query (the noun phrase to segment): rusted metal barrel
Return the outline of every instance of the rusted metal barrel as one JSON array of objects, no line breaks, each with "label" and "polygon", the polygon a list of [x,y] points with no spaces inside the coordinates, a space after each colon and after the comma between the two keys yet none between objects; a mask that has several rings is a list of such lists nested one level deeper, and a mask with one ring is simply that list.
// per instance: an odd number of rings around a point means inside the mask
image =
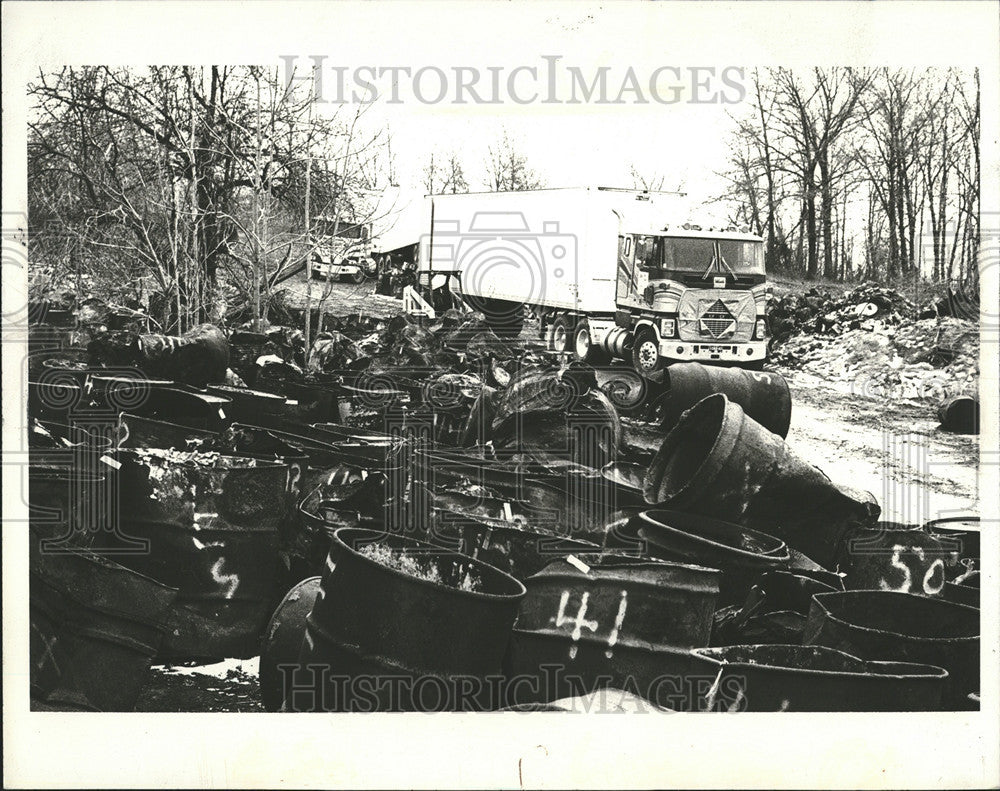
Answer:
[{"label": "rusted metal barrel", "polygon": [[638,464],[626,462],[612,462],[601,468],[601,475],[614,492],[614,502],[617,508],[634,507],[642,507],[646,504],[643,495],[643,485],[646,469]]},{"label": "rusted metal barrel", "polygon": [[236,430],[254,432],[271,438],[300,451],[309,458],[311,466],[322,467],[345,463],[388,472],[398,468],[400,463],[397,457],[404,440],[398,438],[372,440],[364,439],[334,439],[324,431],[310,427],[295,427],[297,431],[280,430],[266,426],[234,423],[232,428]]},{"label": "rusted metal barrel", "polygon": [[39,421],[29,432],[29,447],[43,447],[43,442],[33,445],[34,441],[42,439],[39,434],[47,434],[65,442],[59,442],[65,449],[82,449],[101,454],[111,449],[113,443],[110,438],[90,431],[78,425],[60,423],[48,421]]},{"label": "rusted metal barrel", "polygon": [[782,711],[846,712],[863,711],[939,711],[948,673],[937,666],[904,662],[865,661],[841,651],[819,646],[777,645],[736,645],[718,648],[696,648],[691,653],[706,664],[706,672],[717,671],[717,681],[703,702],[703,709],[717,711],[777,712]]},{"label": "rusted metal barrel", "polygon": [[43,378],[47,375],[57,377],[67,382],[72,381],[82,388],[87,387],[89,375],[93,372],[86,362],[86,352],[81,350],[74,353],[62,354],[57,357],[47,359],[42,362]]},{"label": "rusted metal barrel", "polygon": [[621,327],[614,327],[604,335],[599,344],[600,349],[607,353],[610,357],[620,359],[627,359],[631,354],[633,342],[633,337],[630,331]]},{"label": "rusted metal barrel", "polygon": [[228,341],[220,329],[212,324],[202,324],[193,328],[181,336],[150,334],[140,335],[136,342],[140,367],[150,375],[202,387],[208,383],[220,383],[225,381],[230,355]]},{"label": "rusted metal barrel", "polygon": [[840,591],[844,590],[842,578],[832,572],[795,569],[795,571],[768,571],[758,577],[749,591],[745,602],[740,606],[729,606],[717,611],[713,620],[713,631],[710,645],[714,647],[751,644],[800,644],[813,593]]},{"label": "rusted metal barrel", "polygon": [[290,522],[291,536],[287,541],[294,550],[286,554],[290,574],[302,577],[322,573],[325,568],[333,532],[343,527],[359,527],[381,531],[394,514],[395,504],[386,492],[386,477],[378,473],[367,474],[364,469],[344,464],[322,471],[309,470],[306,475],[309,483],[295,510],[295,518]]},{"label": "rusted metal barrel", "polygon": [[121,452],[122,527],[126,535],[150,541],[148,554],[121,554],[122,564],[180,590],[169,616],[168,633],[160,653],[163,659],[246,657],[257,655],[260,636],[275,597],[274,587],[278,563],[278,525],[285,513],[287,472],[283,464],[216,454],[195,455],[159,450]]},{"label": "rusted metal barrel", "polygon": [[286,685],[290,685],[296,667],[306,625],[306,619],[313,607],[320,590],[320,576],[314,576],[301,581],[288,591],[272,615],[264,634],[259,665],[259,683],[262,702],[266,711],[275,712],[281,710],[286,694]]},{"label": "rusted metal barrel", "polygon": [[149,379],[140,371],[132,369],[92,373],[88,381],[88,397],[101,409],[109,413],[134,413],[149,414],[152,391],[174,387],[174,381]]},{"label": "rusted metal barrel", "polygon": [[660,509],[645,511],[639,514],[641,537],[647,541],[647,551],[655,556],[674,561],[692,563],[721,570],[720,599],[725,604],[742,602],[755,579],[765,571],[787,569],[791,561],[788,547],[777,538],[734,524],[697,515]]},{"label": "rusted metal barrel", "polygon": [[944,586],[943,596],[946,600],[965,605],[979,608],[981,600],[980,589],[980,572],[972,571],[952,581],[947,581]]},{"label": "rusted metal barrel", "polygon": [[73,381],[56,381],[50,378],[43,380],[33,380],[28,382],[28,415],[40,419],[56,420],[64,423],[71,419],[71,415],[77,408],[85,406],[88,398],[86,391]]},{"label": "rusted metal barrel", "polygon": [[106,520],[110,520],[109,505],[104,500],[106,475],[93,468],[81,469],[73,466],[70,459],[61,459],[62,463],[55,463],[49,458],[38,459],[36,455],[28,469],[28,485],[29,525],[41,538],[44,551],[49,553],[72,547],[84,547],[92,545],[99,531],[107,527]]},{"label": "rusted metal barrel", "polygon": [[287,382],[284,391],[287,397],[297,402],[299,414],[307,415],[309,422],[318,421],[330,421],[339,419],[339,403],[342,393],[338,384],[306,383]]},{"label": "rusted metal barrel", "polygon": [[299,660],[301,670],[286,701],[288,709],[340,711],[455,710],[498,706],[501,662],[524,590],[522,583],[490,566],[457,553],[444,551],[427,543],[375,531],[343,527],[335,533],[321,592],[309,617]]},{"label": "rusted metal barrel", "polygon": [[597,376],[600,388],[619,412],[621,415],[642,417],[646,416],[657,394],[660,390],[660,385],[644,377],[633,369],[616,368],[609,371],[605,370],[598,371]]},{"label": "rusted metal barrel", "polygon": [[120,448],[155,448],[185,450],[192,446],[207,446],[218,438],[216,433],[202,429],[194,429],[180,424],[143,417],[122,412],[119,416],[118,433],[118,443]]},{"label": "rusted metal barrel", "polygon": [[[682,678],[690,664],[688,649],[708,643],[720,576],[716,570],[696,566],[625,558],[606,558],[556,561],[524,582],[528,592],[522,603],[506,664],[508,673],[507,704],[544,703],[564,697],[591,693],[596,689],[628,683],[630,691],[671,708],[690,708],[693,701],[682,686],[660,677]],[[674,696],[665,701],[657,692]]]},{"label": "rusted metal barrel", "polygon": [[505,497],[524,499],[526,481],[553,482],[557,476],[551,469],[528,460],[518,463],[500,460],[479,458],[468,452],[452,452],[440,449],[427,450],[417,449],[413,452],[415,476],[429,486],[442,485],[450,481],[459,482],[466,481],[475,485],[486,486]]},{"label": "rusted metal barrel", "polygon": [[980,430],[980,408],[978,396],[961,395],[948,399],[940,404],[937,414],[941,427],[948,431],[965,434],[978,434]]},{"label": "rusted metal barrel", "polygon": [[257,423],[264,421],[277,422],[285,409],[286,399],[282,396],[267,392],[222,385],[207,385],[206,390],[210,393],[227,399],[231,402],[226,408],[229,417],[237,421]]},{"label": "rusted metal barrel", "polygon": [[525,528],[484,517],[474,517],[456,512],[437,511],[434,515],[433,530],[424,539],[489,564],[523,582],[529,577],[537,573],[554,560],[572,554],[585,558],[601,554],[604,550],[595,543]]},{"label": "rusted metal barrel", "polygon": [[645,501],[674,510],[690,512],[740,524],[773,535],[828,569],[834,568],[842,558],[849,535],[860,526],[874,524],[880,511],[873,495],[833,483],[822,471],[799,458],[786,444],[783,439],[746,416],[741,407],[720,393],[703,399],[685,413],[675,428],[667,435],[649,467],[644,482]]},{"label": "rusted metal barrel", "polygon": [[879,528],[874,530],[858,530],[848,543],[848,551],[840,568],[845,574],[845,587],[850,590],[885,590],[934,596],[942,595],[947,569],[958,562],[950,551],[949,540],[917,528],[905,529]]},{"label": "rusted metal barrel", "polygon": [[787,381],[779,374],[703,365],[694,362],[672,364],[658,375],[662,378],[662,393],[657,396],[663,429],[669,430],[675,426],[684,412],[706,397],[721,392],[732,402],[740,406],[745,414],[782,438],[786,437],[789,429],[792,403]]},{"label": "rusted metal barrel", "polygon": [[658,706],[646,699],[624,690],[611,687],[605,687],[588,694],[583,694],[546,703],[533,703],[517,704],[501,709],[505,712],[552,712],[575,713],[673,713],[673,710]]},{"label": "rusted metal barrel", "polygon": [[946,541],[946,549],[958,559],[969,558],[981,558],[981,545],[980,541],[981,529],[981,521],[979,516],[961,516],[938,519],[930,521],[923,525],[923,530],[933,535],[939,536]]},{"label": "rusted metal barrel", "polygon": [[949,709],[962,709],[967,695],[979,689],[980,611],[976,608],[915,594],[880,591],[850,591],[841,593],[815,594],[803,638],[805,645],[822,645],[846,652],[864,659],[920,663],[938,666],[948,671],[949,677],[942,704]]},{"label": "rusted metal barrel", "polygon": [[32,697],[50,705],[108,711],[132,711],[164,632],[164,619],[178,591],[83,549],[47,552],[40,549],[41,537],[32,530],[30,553],[30,648]]}]

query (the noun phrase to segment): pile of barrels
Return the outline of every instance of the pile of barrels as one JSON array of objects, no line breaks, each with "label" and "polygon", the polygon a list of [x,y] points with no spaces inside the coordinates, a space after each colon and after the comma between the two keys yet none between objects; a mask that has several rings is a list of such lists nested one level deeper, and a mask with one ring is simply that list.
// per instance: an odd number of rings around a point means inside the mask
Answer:
[{"label": "pile of barrels", "polygon": [[[602,533],[573,506],[556,518],[563,538],[524,524],[456,512],[432,525],[410,525],[422,538],[397,529],[374,531],[336,531],[324,574],[301,583],[273,614],[261,658],[261,690],[267,709],[293,711],[567,709],[556,701],[589,700],[599,689],[618,689],[657,710],[750,711],[870,711],[961,710],[979,706],[978,519],[915,526],[881,523],[874,496],[833,482],[727,397],[716,392],[682,413],[646,470],[611,462],[601,472],[602,485],[575,489],[613,502],[614,518],[604,520]],[[482,585],[470,590],[417,577],[358,552],[365,543],[382,543],[393,553],[421,557],[457,578],[472,569]],[[444,455],[425,460],[445,478],[457,466],[467,476],[476,463]],[[511,468],[483,461],[483,480],[502,481]]]},{"label": "pile of barrels", "polygon": [[[465,397],[465,380],[449,382],[468,418],[441,426],[407,406],[420,390],[394,392],[382,410],[398,419],[384,435],[337,423],[344,387],[304,392],[324,417],[305,424],[291,420],[300,398],[219,384],[179,385],[167,367],[161,381],[66,362],[35,373],[30,392],[32,454],[29,468],[32,696],[36,708],[122,711],[133,707],[152,663],[260,656],[261,703],[271,711],[576,710],[609,688],[658,710],[956,710],[978,705],[978,520],[918,525],[883,524],[873,495],[832,481],[785,443],[792,411],[787,384],[778,374],[676,365],[636,384],[619,371],[525,369],[514,373],[493,399]],[[620,415],[643,411],[661,425],[665,437],[652,459],[624,459]],[[147,341],[143,353],[162,364],[193,344]],[[478,416],[492,441],[488,448],[466,429]],[[374,384],[357,381],[354,400],[370,397]]]}]

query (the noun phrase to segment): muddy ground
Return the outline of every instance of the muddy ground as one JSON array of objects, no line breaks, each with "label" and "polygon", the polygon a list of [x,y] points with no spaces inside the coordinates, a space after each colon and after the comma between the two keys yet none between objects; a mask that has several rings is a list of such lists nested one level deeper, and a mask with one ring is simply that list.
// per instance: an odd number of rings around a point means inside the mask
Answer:
[{"label": "muddy ground", "polygon": [[[787,439],[796,454],[825,471],[832,480],[871,491],[883,507],[883,519],[911,523],[978,511],[977,467],[979,456],[979,437],[950,434],[939,429],[935,415],[936,403],[914,401],[889,401],[854,392],[849,384],[829,383],[800,372],[777,369],[788,379],[793,403],[790,433]],[[231,660],[200,667],[154,666],[138,704],[138,711],[261,711],[257,678],[257,660]],[[335,284],[325,305],[332,316],[361,311],[370,315],[392,315],[399,310],[399,301],[371,296],[371,282],[360,284]],[[662,436],[649,427],[626,420],[626,430],[637,444],[656,446]],[[301,304],[306,289],[303,276],[292,282],[293,304]],[[316,281],[313,298],[318,298],[325,284]]]}]

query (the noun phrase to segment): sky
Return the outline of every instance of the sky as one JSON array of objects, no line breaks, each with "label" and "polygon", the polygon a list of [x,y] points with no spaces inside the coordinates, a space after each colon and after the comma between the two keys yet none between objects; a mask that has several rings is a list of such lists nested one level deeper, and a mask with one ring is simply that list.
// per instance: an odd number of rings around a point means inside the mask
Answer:
[{"label": "sky", "polygon": [[[753,66],[799,66],[861,64],[885,53],[901,35],[898,17],[881,17],[881,8],[856,19],[842,14],[835,27],[820,15],[800,16],[800,3],[780,3],[787,13],[775,16],[773,6],[757,6],[772,13],[743,15],[735,25],[732,3],[699,4],[698,14],[680,14],[675,3],[654,6],[626,4],[465,5],[454,3],[391,6],[380,14],[355,5],[317,8],[313,29],[330,32],[325,44],[304,44],[300,37],[282,61],[282,68],[293,62],[300,75],[308,73],[312,56],[319,56],[324,99],[372,97],[365,83],[380,69],[383,77],[372,80],[379,95],[365,114],[365,124],[391,130],[397,184],[420,192],[430,154],[458,154],[471,190],[484,189],[486,149],[506,131],[548,187],[595,185],[633,187],[632,166],[653,180],[663,179],[663,189],[686,191],[687,221],[727,225],[733,207],[719,199],[725,192],[733,117],[753,112],[746,102]],[[461,80],[455,70],[476,76],[476,91],[488,101],[479,105],[464,91],[465,103],[457,103]],[[963,65],[953,57],[925,47],[921,55],[927,65]],[[831,64],[819,42],[836,31],[839,54]],[[606,93],[583,94],[604,71]],[[865,207],[862,201],[851,208],[852,226],[860,227]],[[495,71],[500,102],[489,104]],[[918,22],[920,5],[908,7],[908,14]],[[780,40],[782,55],[776,60],[772,46]]]},{"label": "sky", "polygon": [[[389,125],[399,185],[420,187],[431,152],[459,154],[471,189],[482,189],[487,148],[506,130],[548,187],[596,185],[633,187],[632,165],[651,179],[663,178],[663,190],[686,190],[693,206],[717,198],[726,186],[717,173],[727,168],[727,139],[733,127],[729,114],[747,111],[741,100],[751,73],[736,63],[710,58],[676,57],[652,35],[638,35],[641,18],[630,14],[604,15],[587,6],[559,6],[561,12],[524,10],[518,15],[502,14],[470,21],[457,3],[442,7],[438,24],[429,40],[399,35],[400,29],[384,29],[377,58],[367,41],[370,17],[341,22],[359,34],[334,46],[289,56],[282,63],[283,74],[291,63],[299,76],[306,75],[318,56],[322,78],[320,93],[332,112],[338,99],[371,98],[369,68],[383,70],[381,79],[374,81],[380,97],[363,114],[368,128]],[[469,90],[460,88],[456,69],[476,76],[475,90],[484,103],[477,103]],[[668,15],[656,17],[672,29]],[[392,75],[399,77],[393,95]]]}]

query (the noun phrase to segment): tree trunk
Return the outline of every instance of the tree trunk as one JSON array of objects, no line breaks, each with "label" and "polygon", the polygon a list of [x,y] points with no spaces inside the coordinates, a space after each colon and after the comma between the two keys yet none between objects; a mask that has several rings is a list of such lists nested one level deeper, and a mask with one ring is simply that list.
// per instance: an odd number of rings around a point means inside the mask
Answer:
[{"label": "tree trunk", "polygon": [[836,278],[833,237],[833,200],[831,179],[827,152],[824,151],[819,160],[821,203],[821,215],[820,219],[823,242],[823,275],[825,279],[832,280]]}]

